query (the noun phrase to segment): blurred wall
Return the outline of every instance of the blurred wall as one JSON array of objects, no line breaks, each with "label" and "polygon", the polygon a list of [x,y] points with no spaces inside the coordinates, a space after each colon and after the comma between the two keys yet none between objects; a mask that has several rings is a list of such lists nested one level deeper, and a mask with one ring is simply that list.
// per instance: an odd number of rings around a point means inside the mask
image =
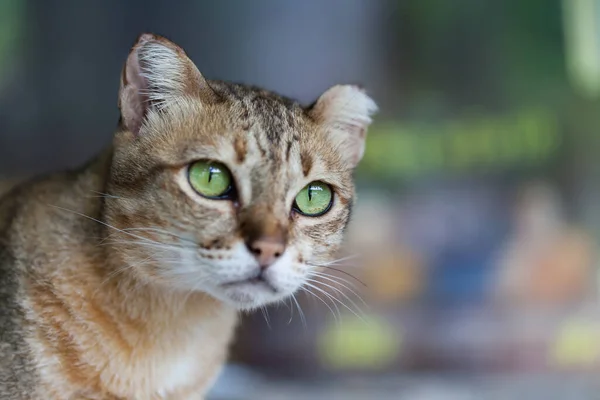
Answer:
[{"label": "blurred wall", "polygon": [[385,3],[360,0],[308,1],[304,2],[265,0],[247,2],[242,0],[165,2],[156,0],[106,1],[6,0],[0,7],[12,45],[0,49],[0,90],[0,175],[33,173],[79,164],[108,142],[117,120],[117,94],[121,67],[134,40],[141,32],[154,32],[170,38],[185,49],[205,76],[260,85],[306,102],[311,102],[330,85],[346,82],[363,84],[368,87],[376,87],[381,49],[377,44],[381,35],[380,14]]}]

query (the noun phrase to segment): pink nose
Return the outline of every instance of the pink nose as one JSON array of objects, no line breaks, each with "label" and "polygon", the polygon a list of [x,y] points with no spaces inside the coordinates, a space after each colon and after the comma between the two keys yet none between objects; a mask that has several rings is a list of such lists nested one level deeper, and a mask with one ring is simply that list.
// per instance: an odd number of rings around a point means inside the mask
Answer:
[{"label": "pink nose", "polygon": [[247,244],[247,246],[250,251],[255,257],[262,269],[265,269],[277,261],[278,258],[282,255],[285,250],[285,244],[280,238],[264,237],[255,240]]}]

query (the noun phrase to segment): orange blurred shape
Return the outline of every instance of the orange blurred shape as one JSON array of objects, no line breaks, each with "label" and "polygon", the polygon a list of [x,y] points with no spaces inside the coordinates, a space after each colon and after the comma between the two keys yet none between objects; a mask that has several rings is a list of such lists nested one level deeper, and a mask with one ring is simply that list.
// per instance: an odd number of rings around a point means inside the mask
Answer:
[{"label": "orange blurred shape", "polygon": [[412,300],[419,296],[423,290],[424,284],[424,274],[422,261],[413,253],[405,249],[402,249],[372,257],[366,260],[365,275],[369,296],[372,301],[383,303],[390,303],[407,301]]},{"label": "orange blurred shape", "polygon": [[532,301],[548,303],[557,302],[566,302],[583,299],[590,291],[590,279],[593,275],[592,243],[589,237],[583,232],[571,230],[566,232],[557,239],[553,245],[548,247],[548,251],[540,256],[530,275],[528,285],[529,292],[528,296]]},{"label": "orange blurred shape", "polygon": [[505,267],[513,269],[511,281],[504,288],[502,296],[512,302],[535,304],[557,305],[584,300],[593,290],[595,281],[593,268],[595,256],[591,239],[585,232],[574,229],[563,229],[557,235],[541,246],[534,249],[529,249],[527,243],[521,242],[515,251],[511,264]]}]

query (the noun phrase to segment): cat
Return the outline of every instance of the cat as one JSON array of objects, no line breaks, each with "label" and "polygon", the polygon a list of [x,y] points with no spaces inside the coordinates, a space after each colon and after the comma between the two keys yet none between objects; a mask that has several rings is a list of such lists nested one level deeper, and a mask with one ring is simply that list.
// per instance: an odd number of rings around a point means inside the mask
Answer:
[{"label": "cat", "polygon": [[111,145],[82,168],[35,179],[15,187],[0,202],[0,399],[198,399],[204,397],[224,363],[240,310],[250,310],[286,299],[306,282],[318,265],[330,261],[341,246],[354,201],[353,171],[363,155],[366,131],[378,106],[360,87],[340,84],[327,90],[309,107],[260,88],[205,79],[180,47],[162,36],[143,33],[132,48],[122,72],[118,103],[120,119]]}]

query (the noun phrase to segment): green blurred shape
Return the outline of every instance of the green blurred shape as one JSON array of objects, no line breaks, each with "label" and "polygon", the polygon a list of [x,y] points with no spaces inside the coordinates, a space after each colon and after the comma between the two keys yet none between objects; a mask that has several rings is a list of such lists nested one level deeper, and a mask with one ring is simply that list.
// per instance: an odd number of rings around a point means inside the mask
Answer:
[{"label": "green blurred shape", "polygon": [[567,65],[571,81],[575,88],[583,95],[594,98],[600,96],[600,0],[563,0],[563,15]]},{"label": "green blurred shape", "polygon": [[361,173],[371,175],[381,180],[391,179],[416,178],[425,174],[471,173],[483,170],[490,171],[501,171],[525,167],[535,167],[551,160],[556,154],[561,142],[560,129],[556,117],[549,113],[539,110],[526,110],[519,113],[495,118],[483,116],[449,121],[435,125],[418,123],[414,124],[391,123],[376,125],[371,129],[363,162],[361,164]]},{"label": "green blurred shape", "polygon": [[0,85],[7,76],[7,71],[12,65],[17,58],[18,52],[18,40],[22,32],[25,1],[21,0],[0,0]]},{"label": "green blurred shape", "polygon": [[597,322],[572,320],[573,321],[567,321],[559,332],[551,349],[549,360],[555,365],[561,367],[588,367],[599,364],[600,358],[600,326]]},{"label": "green blurred shape", "polygon": [[341,323],[333,323],[327,327],[318,339],[318,354],[321,361],[326,367],[337,370],[346,369],[357,369],[376,370],[386,368],[396,361],[401,349],[402,337],[398,329],[392,326],[386,321],[380,318],[373,317],[365,321],[353,316],[343,317]]}]

